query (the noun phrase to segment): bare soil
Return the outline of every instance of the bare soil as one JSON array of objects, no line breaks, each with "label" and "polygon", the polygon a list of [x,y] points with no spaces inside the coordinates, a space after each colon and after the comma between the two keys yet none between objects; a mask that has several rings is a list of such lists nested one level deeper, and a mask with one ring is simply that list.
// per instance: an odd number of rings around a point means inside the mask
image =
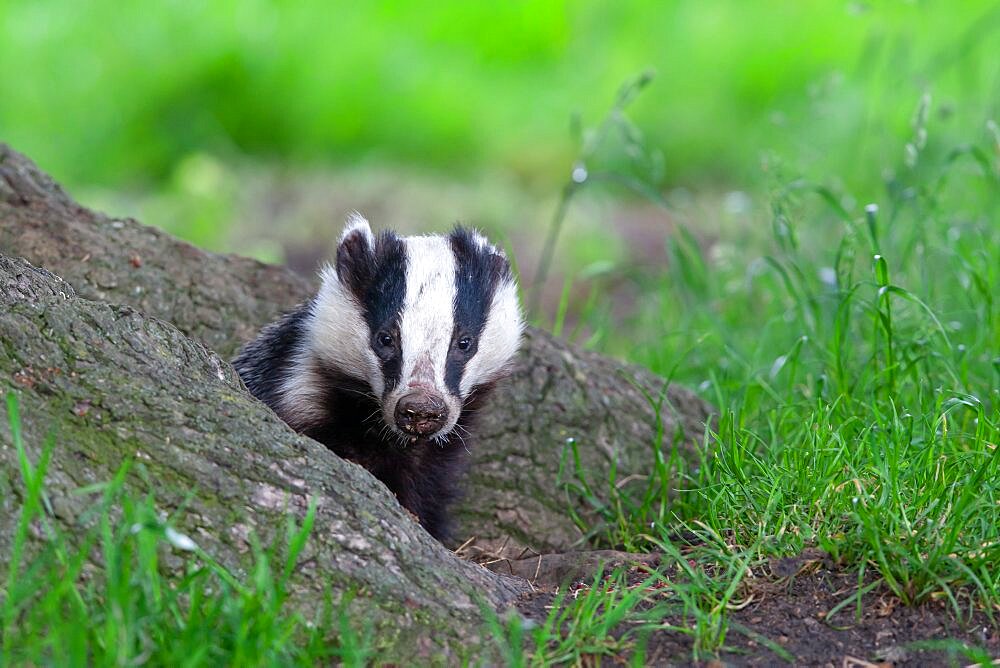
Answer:
[{"label": "bare soil", "polygon": [[[692,636],[681,631],[657,629],[645,638],[645,663],[657,666],[764,666],[783,665],[855,668],[910,666],[978,666],[968,649],[975,648],[995,658],[1000,656],[1000,618],[992,622],[984,611],[969,612],[967,600],[961,618],[947,600],[936,599],[915,607],[906,606],[881,584],[857,598],[856,593],[874,582],[872,575],[859,582],[857,571],[839,568],[818,551],[807,551],[798,557],[773,561],[761,572],[745,578],[728,614],[728,627],[722,649],[695,659]],[[548,616],[555,595],[550,587],[522,599],[517,608],[527,618],[540,623]],[[648,577],[650,565],[646,559],[634,565],[629,574],[629,584],[637,584]],[[659,620],[664,626],[690,627],[691,621],[684,621],[679,600],[676,610]],[[626,665],[629,655],[610,660],[595,660],[595,665]],[[671,601],[670,586],[658,589],[654,595]],[[582,580],[564,586],[575,588],[587,586]],[[643,604],[652,610],[656,599]]]}]

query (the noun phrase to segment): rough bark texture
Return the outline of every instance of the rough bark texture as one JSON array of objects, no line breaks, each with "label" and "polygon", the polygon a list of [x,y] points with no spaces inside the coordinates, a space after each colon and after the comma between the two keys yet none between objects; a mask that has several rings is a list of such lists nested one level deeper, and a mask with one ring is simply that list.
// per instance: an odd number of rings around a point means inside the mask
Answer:
[{"label": "rough bark texture", "polygon": [[[399,658],[452,656],[476,651],[482,630],[481,601],[501,609],[528,586],[523,581],[501,577],[453,555],[424,532],[375,478],[310,440],[297,435],[245,391],[229,364],[164,322],[130,308],[81,299],[64,281],[23,261],[0,255],[0,391],[13,389],[19,398],[30,460],[38,461],[45,437],[54,433],[56,445],[46,483],[55,518],[70,534],[95,498],[71,493],[84,486],[111,480],[124,460],[136,461],[129,488],[141,496],[146,490],[139,468],[154,482],[158,509],[170,515],[184,505],[180,528],[234,573],[246,568],[252,533],[267,543],[282,538],[288,511],[302,518],[312,497],[318,504],[314,530],[292,584],[292,603],[311,616],[320,608],[327,582],[336,596],[350,589],[360,590],[357,612],[377,624],[380,642]],[[0,422],[0,563],[9,556],[17,515],[17,458],[7,420]]]},{"label": "rough bark texture", "polygon": [[[657,431],[656,414],[643,393],[659,397],[665,381],[646,370],[576,349],[538,329],[530,329],[512,378],[503,384],[482,413],[463,501],[456,510],[460,537],[474,537],[481,548],[495,553],[501,545],[513,556],[523,545],[541,553],[577,548],[582,535],[569,517],[567,499],[557,479],[566,440],[573,437],[579,445],[582,466],[597,480],[605,479],[613,461],[620,479],[650,471]],[[227,359],[261,327],[309,296],[314,284],[286,270],[238,257],[209,254],[129,219],[113,219],[80,206],[26,158],[0,143],[0,253],[22,257],[63,277],[80,295],[95,300],[127,305],[167,321]],[[689,456],[713,410],[688,390],[670,386],[660,417],[667,447],[677,432],[686,435],[678,447]]]},{"label": "rough bark texture", "polygon": [[[582,534],[569,517],[570,503],[586,521],[590,509],[580,500],[567,497],[558,480],[561,460],[567,465],[563,476],[572,474],[572,459],[565,451],[568,439],[576,440],[582,467],[597,496],[605,498],[609,470],[615,465],[619,482],[632,475],[644,476],[652,469],[654,445],[657,441],[655,411],[645,395],[658,399],[666,382],[646,370],[573,348],[539,329],[529,329],[512,377],[502,386],[483,414],[478,428],[473,462],[468,474],[468,497],[461,509],[462,526],[481,548],[496,556],[513,557],[520,554],[522,546],[541,553],[580,549]],[[710,407],[686,389],[670,385],[662,403],[663,445],[669,448],[676,432],[685,434],[678,446],[683,454],[691,456],[710,416]]]},{"label": "rough bark texture", "polygon": [[0,142],[0,253],[24,258],[37,267],[46,268],[70,283],[83,298],[117,304],[126,304],[168,322],[228,360],[244,342],[254,337],[260,327],[305,298],[313,288],[309,281],[285,269],[241,257],[208,253],[130,219],[116,219],[84,208],[67,195],[61,187],[26,158]]}]

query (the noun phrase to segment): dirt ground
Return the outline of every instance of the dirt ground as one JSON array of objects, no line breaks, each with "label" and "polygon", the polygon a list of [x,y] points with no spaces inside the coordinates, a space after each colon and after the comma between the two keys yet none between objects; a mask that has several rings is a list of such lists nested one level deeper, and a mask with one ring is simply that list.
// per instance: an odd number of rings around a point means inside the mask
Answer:
[{"label": "dirt ground", "polygon": [[[737,598],[739,605],[728,613],[729,627],[719,654],[694,662],[691,636],[675,630],[655,630],[646,639],[646,664],[660,666],[761,666],[784,665],[850,668],[888,668],[898,666],[961,666],[978,665],[961,647],[974,647],[1000,658],[1000,619],[992,623],[984,612],[976,612],[969,618],[958,619],[947,600],[934,600],[917,607],[907,607],[883,587],[876,586],[861,597],[859,618],[856,598],[830,615],[836,607],[859,590],[857,572],[839,569],[818,551],[793,558],[772,561],[767,576],[747,577]],[[540,623],[548,616],[554,596],[549,588],[524,599],[518,607],[524,616]],[[630,571],[629,583],[638,583],[647,577],[650,565],[646,559]],[[685,624],[679,612],[662,618],[662,624],[678,626]],[[625,665],[628,655],[600,662],[604,665]],[[669,600],[671,593],[667,586],[659,591]],[[860,584],[864,588],[875,580],[871,576]]]}]

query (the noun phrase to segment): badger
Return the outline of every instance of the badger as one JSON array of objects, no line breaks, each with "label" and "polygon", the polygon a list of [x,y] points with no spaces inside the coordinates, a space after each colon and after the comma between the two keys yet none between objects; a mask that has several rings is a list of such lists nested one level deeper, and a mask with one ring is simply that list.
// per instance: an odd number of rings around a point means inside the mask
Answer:
[{"label": "badger", "polygon": [[506,375],[520,344],[523,324],[516,283],[505,254],[476,231],[458,226],[450,234],[402,237],[389,230],[375,235],[366,219],[355,213],[348,220],[339,241],[334,265],[322,269],[318,294],[268,327],[238,353],[233,364],[250,392],[271,407],[290,427],[320,442],[339,455],[362,466],[384,483],[432,536],[443,542],[449,535],[448,506],[458,495],[458,482],[470,444],[473,417],[496,383]]}]

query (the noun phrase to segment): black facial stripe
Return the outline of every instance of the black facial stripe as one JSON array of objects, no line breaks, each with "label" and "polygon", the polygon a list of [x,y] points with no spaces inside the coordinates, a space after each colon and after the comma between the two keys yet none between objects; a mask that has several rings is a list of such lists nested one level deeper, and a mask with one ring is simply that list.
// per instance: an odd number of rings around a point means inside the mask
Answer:
[{"label": "black facial stripe", "polygon": [[[479,247],[471,231],[458,226],[449,237],[456,264],[456,291],[454,301],[454,328],[445,371],[445,384],[453,394],[458,395],[462,376],[467,363],[476,353],[479,343],[479,337],[483,330],[497,285],[502,280],[510,277],[510,269],[506,259],[486,248]],[[457,348],[457,340],[466,335],[472,337],[472,344],[465,352]]]},{"label": "black facial stripe", "polygon": [[312,303],[302,305],[276,322],[263,329],[257,339],[246,345],[241,351],[233,363],[247,387],[254,396],[273,407],[279,405],[283,385],[290,373],[291,361],[295,356],[306,338]]},{"label": "black facial stripe", "polygon": [[[390,231],[385,231],[376,236],[374,250],[368,246],[365,236],[360,232],[350,235],[342,241],[337,256],[337,275],[360,302],[372,339],[371,346],[380,331],[389,332],[399,343],[399,323],[405,296],[406,254],[403,240]],[[391,390],[399,381],[402,366],[401,351],[397,350],[396,354],[387,358],[379,357],[385,384],[385,391]]]}]

